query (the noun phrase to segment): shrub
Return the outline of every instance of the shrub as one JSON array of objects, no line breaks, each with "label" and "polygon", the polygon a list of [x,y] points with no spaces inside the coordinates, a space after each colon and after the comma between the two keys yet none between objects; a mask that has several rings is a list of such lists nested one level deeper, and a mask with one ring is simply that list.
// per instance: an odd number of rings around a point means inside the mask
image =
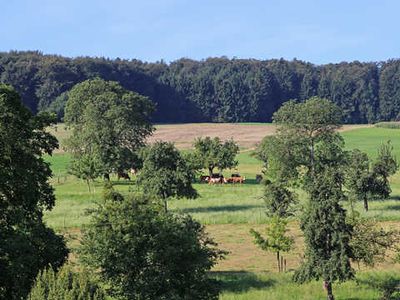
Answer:
[{"label": "shrub", "polygon": [[208,272],[224,253],[216,248],[216,244],[206,234],[202,225],[195,221],[189,216],[176,215],[171,213],[164,213],[160,205],[152,203],[149,198],[142,195],[134,195],[122,201],[105,200],[93,213],[93,221],[84,232],[80,254],[82,262],[93,269],[99,271],[102,278],[110,287],[110,291],[114,296],[145,300],[149,299],[217,299],[219,294],[218,283],[208,277]]},{"label": "shrub", "polygon": [[50,267],[41,272],[37,277],[33,287],[27,300],[61,300],[59,299],[68,300],[105,300],[105,294],[101,288],[92,280],[87,272],[83,272],[77,273],[73,272],[70,266],[65,266],[56,272]]}]

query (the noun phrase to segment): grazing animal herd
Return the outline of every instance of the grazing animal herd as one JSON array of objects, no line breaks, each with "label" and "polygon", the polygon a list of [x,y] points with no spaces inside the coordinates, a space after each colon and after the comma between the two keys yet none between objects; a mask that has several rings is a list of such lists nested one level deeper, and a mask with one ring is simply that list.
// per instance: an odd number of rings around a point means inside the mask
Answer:
[{"label": "grazing animal herd", "polygon": [[[210,176],[208,175],[201,175],[199,179],[200,183],[208,183],[209,185],[218,184],[225,184],[229,183],[236,184],[238,183],[241,184],[245,183],[246,179],[245,176],[241,176],[241,175],[237,173],[231,174],[231,177],[227,178],[225,178],[222,174],[218,173],[215,173]],[[118,180],[122,179],[129,180],[130,182],[131,179],[128,173],[122,171],[118,171],[117,174],[117,178]],[[256,176],[256,182],[259,183],[261,182],[263,178],[262,175],[258,174]],[[132,176],[137,174],[137,170],[136,170],[132,168],[129,172]],[[109,174],[104,174],[104,179],[109,180],[110,180]]]},{"label": "grazing animal herd", "polygon": [[218,174],[212,174],[211,176],[201,175],[200,178],[200,182],[207,183],[211,185],[214,184],[238,183],[242,184],[244,183],[246,179],[244,176],[240,176],[239,174],[232,174],[230,178],[225,178],[222,174],[216,173]]}]

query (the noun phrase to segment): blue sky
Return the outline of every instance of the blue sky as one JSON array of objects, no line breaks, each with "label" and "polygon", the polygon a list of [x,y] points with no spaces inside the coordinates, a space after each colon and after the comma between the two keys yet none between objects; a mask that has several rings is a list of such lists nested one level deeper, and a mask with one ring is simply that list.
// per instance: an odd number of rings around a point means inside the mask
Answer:
[{"label": "blue sky", "polygon": [[19,50],[39,50],[45,53],[58,54],[68,56],[103,56],[113,58],[135,58],[147,61],[157,61],[162,59],[168,62],[183,57],[198,59],[219,56],[265,59],[275,58],[298,59],[309,61],[318,64],[345,61],[377,61],[400,57],[400,46],[399,21],[400,1],[394,0],[298,0],[249,0],[245,1],[205,0],[144,0],[140,1],[130,0],[79,0],[0,0],[0,51]]}]

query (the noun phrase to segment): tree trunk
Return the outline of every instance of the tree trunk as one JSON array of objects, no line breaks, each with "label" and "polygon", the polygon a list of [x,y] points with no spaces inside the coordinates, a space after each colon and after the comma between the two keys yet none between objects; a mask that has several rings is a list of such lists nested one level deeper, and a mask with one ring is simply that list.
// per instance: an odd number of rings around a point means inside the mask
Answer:
[{"label": "tree trunk", "polygon": [[278,272],[281,272],[280,261],[280,254],[278,250],[277,253],[277,260]]},{"label": "tree trunk", "polygon": [[284,270],[286,273],[287,269],[287,262],[285,258],[284,260]]},{"label": "tree trunk", "polygon": [[326,290],[327,294],[327,300],[334,300],[334,297],[332,289],[332,285],[330,281],[324,281],[324,289]]},{"label": "tree trunk", "polygon": [[368,201],[366,197],[364,197],[364,201],[363,199],[364,203],[365,212],[366,210],[368,213],[369,206],[368,205]]},{"label": "tree trunk", "polygon": [[91,193],[90,184],[90,182],[88,178],[86,181],[88,187],[89,193]]},{"label": "tree trunk", "polygon": [[164,205],[164,210],[166,214],[168,210],[167,203],[167,199],[165,199],[167,198],[163,199]]},{"label": "tree trunk", "polygon": [[315,154],[313,153],[315,153],[314,148],[314,141],[312,137],[311,136],[311,141],[310,156],[311,172],[312,175],[314,175],[314,158]]},{"label": "tree trunk", "polygon": [[209,175],[211,179],[212,176],[214,167],[213,169],[213,167],[209,167],[208,169],[209,171]]}]

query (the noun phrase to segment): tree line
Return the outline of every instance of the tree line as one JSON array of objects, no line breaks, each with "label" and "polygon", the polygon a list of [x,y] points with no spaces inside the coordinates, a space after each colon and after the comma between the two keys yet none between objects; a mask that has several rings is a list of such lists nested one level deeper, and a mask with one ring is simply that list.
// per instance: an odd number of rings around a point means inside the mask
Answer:
[{"label": "tree line", "polygon": [[200,61],[183,58],[168,64],[162,61],[153,63],[149,63],[138,60],[128,60],[84,57],[70,58],[54,55],[44,55],[39,52],[14,52],[0,52],[0,81],[14,86],[22,98],[24,104],[34,113],[49,110],[56,112],[61,120],[68,96],[67,92],[76,84],[97,77],[118,82],[124,88],[148,97],[156,106],[156,110],[152,118],[153,122],[258,122],[271,121],[273,113],[285,102],[294,99],[304,101],[313,96],[317,96],[329,99],[342,109],[345,123],[369,123],[380,121],[397,119],[400,111],[400,60],[390,60],[383,62],[358,62],[317,65],[295,59],[291,61],[280,59],[262,60],[246,59],[210,58]]}]

